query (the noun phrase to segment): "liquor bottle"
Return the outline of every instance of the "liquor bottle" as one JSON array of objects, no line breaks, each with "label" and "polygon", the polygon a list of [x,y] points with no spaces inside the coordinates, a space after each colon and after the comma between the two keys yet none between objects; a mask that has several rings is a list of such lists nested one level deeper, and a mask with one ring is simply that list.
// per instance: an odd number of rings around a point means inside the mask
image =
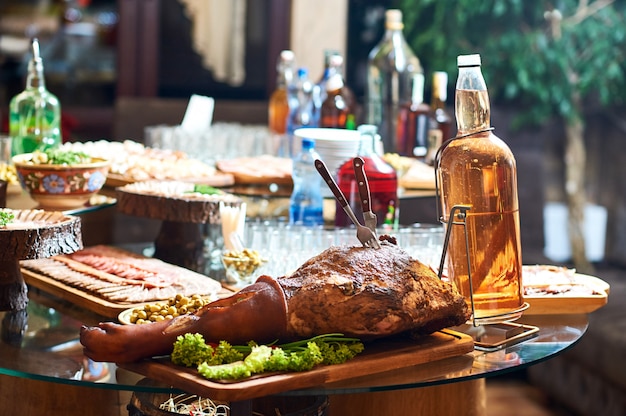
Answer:
[{"label": "liquor bottle", "polygon": [[308,226],[324,225],[323,212],[323,198],[321,192],[321,177],[318,173],[314,165],[315,160],[320,158],[319,154],[315,151],[315,143],[313,139],[303,138],[301,145],[301,151],[293,160],[292,179],[293,177],[293,189],[290,201],[290,223]]},{"label": "liquor bottle", "polygon": [[348,87],[344,85],[343,76],[339,73],[335,73],[330,77],[326,83],[327,92],[326,97],[321,106],[321,112],[320,127],[333,128],[346,128],[350,127],[350,116],[354,117],[354,109],[355,103],[352,92]]},{"label": "liquor bottle", "polygon": [[431,107],[424,102],[424,75],[420,73],[413,75],[412,91],[411,100],[400,107],[398,111],[397,131],[396,138],[396,147],[397,153],[403,156],[423,158],[427,152],[429,131],[435,122],[431,114]]},{"label": "liquor bottle", "polygon": [[12,154],[29,153],[34,151],[57,147],[61,144],[61,110],[59,101],[56,96],[47,90],[45,84],[43,63],[40,53],[38,41],[35,37],[32,41],[32,58],[29,62],[26,89],[12,98],[9,107],[9,134],[12,139]]},{"label": "liquor bottle", "polygon": [[373,48],[368,57],[366,96],[366,122],[377,126],[382,139],[385,152],[397,153],[396,145],[397,117],[399,106],[410,100],[412,76],[416,73],[423,73],[420,62],[406,41],[403,34],[402,11],[393,9],[386,11],[385,20],[385,33],[383,39]]},{"label": "liquor bottle", "polygon": [[325,50],[324,55],[324,70],[321,77],[313,87],[313,98],[315,113],[318,118],[321,117],[321,106],[327,95],[326,83],[331,76],[338,72],[343,75],[343,58],[336,50]]},{"label": "liquor bottle", "polygon": [[290,50],[282,50],[279,56],[277,64],[277,83],[276,88],[273,92],[270,97],[268,109],[268,125],[269,129],[272,134],[282,135],[286,133],[287,127],[287,121],[289,113],[289,106],[287,90],[287,86],[293,81],[295,68],[295,54]]},{"label": "liquor bottle", "polygon": [[[397,191],[398,187],[397,174],[393,167],[384,161],[374,150],[377,133],[376,125],[360,125],[357,129],[361,134],[362,139],[358,154],[364,161],[364,168],[370,189],[371,209],[377,216],[377,224],[395,224],[397,219],[398,197]],[[362,218],[362,208],[352,160],[352,158],[342,164],[338,170],[337,177],[338,185],[344,194],[350,206],[358,218]],[[345,227],[353,224],[337,202],[335,221],[336,226]]]},{"label": "liquor bottle", "polygon": [[435,122],[428,134],[428,140],[427,153],[425,159],[426,163],[433,165],[438,150],[443,142],[453,137],[452,130],[452,118],[446,110],[447,91],[448,79],[448,74],[443,71],[434,71],[432,81],[431,110]]},{"label": "liquor bottle", "polygon": [[309,78],[307,69],[303,67],[298,69],[296,79],[288,87],[289,100],[290,110],[287,125],[287,135],[290,143],[289,150],[289,158],[299,153],[300,145],[294,135],[295,130],[300,128],[319,127],[315,117],[312,97],[313,85]]},{"label": "liquor bottle", "polygon": [[[523,299],[521,281],[522,265],[516,163],[513,154],[507,145],[493,133],[490,124],[490,106],[487,88],[481,72],[480,55],[460,55],[458,59],[458,76],[455,95],[455,113],[458,133],[454,139],[447,142],[441,150],[437,168],[443,222],[452,227],[447,253],[448,276],[469,302],[473,300],[474,318],[479,319],[501,315],[510,319],[522,305]],[[457,204],[469,207],[465,214],[450,216],[450,212]],[[465,227],[452,223],[464,217]],[[471,287],[469,278],[471,271]]]}]

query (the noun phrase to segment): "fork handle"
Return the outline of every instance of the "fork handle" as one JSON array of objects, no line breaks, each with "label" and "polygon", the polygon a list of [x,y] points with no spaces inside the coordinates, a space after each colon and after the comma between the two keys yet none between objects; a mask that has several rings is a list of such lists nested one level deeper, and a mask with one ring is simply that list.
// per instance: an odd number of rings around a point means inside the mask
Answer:
[{"label": "fork handle", "polygon": [[361,203],[363,213],[371,212],[371,199],[369,186],[367,178],[365,172],[364,164],[364,160],[360,157],[355,157],[353,160],[353,166],[358,187]]},{"label": "fork handle", "polygon": [[316,168],[322,177],[325,181],[337,200],[344,209],[348,204],[347,200],[335,181],[330,172],[323,161],[316,159],[314,164]]}]

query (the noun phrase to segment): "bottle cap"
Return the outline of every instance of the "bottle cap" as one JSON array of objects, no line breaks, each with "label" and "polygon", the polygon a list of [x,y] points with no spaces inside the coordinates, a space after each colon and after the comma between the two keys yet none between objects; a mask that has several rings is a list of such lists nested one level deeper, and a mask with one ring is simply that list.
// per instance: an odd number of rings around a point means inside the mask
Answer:
[{"label": "bottle cap", "polygon": [[397,9],[388,9],[385,14],[385,25],[387,29],[403,29],[404,25],[403,24],[403,18],[402,11]]},{"label": "bottle cap", "polygon": [[344,85],[344,83],[341,74],[336,73],[338,74],[334,74],[327,80],[326,85],[326,91],[329,91],[328,92],[337,90],[341,89]]},{"label": "bottle cap", "polygon": [[337,53],[336,53],[329,57],[329,66],[332,67],[341,67],[343,64],[343,56]]},{"label": "bottle cap", "polygon": [[473,54],[469,55],[459,55],[457,58],[457,66],[460,67],[467,67],[480,66],[481,64],[481,59],[479,54]]},{"label": "bottle cap", "polygon": [[282,50],[280,54],[280,60],[285,61],[292,61],[295,59],[295,55],[293,51],[289,50]]},{"label": "bottle cap", "polygon": [[314,139],[308,138],[304,137],[306,138],[302,138],[302,150],[309,150],[314,148],[315,147],[315,143]]}]

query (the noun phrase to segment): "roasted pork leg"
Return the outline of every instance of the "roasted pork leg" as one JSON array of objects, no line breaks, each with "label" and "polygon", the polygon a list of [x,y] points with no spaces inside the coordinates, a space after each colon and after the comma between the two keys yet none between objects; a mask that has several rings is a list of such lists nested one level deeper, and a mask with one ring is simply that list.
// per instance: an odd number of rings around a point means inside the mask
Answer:
[{"label": "roasted pork leg", "polygon": [[381,249],[341,246],[331,247],[305,263],[291,275],[275,279],[263,275],[252,285],[229,297],[208,304],[193,314],[158,323],[124,326],[113,323],[102,323],[96,327],[84,327],[80,333],[86,356],[98,361],[126,362],[171,352],[176,337],[185,333],[201,333],[208,342],[224,340],[234,343],[281,341],[306,338],[327,333],[341,333],[366,340],[409,332],[425,334],[466,322],[471,313],[463,297],[449,284],[440,280],[432,269],[411,257],[396,245],[382,240]]}]

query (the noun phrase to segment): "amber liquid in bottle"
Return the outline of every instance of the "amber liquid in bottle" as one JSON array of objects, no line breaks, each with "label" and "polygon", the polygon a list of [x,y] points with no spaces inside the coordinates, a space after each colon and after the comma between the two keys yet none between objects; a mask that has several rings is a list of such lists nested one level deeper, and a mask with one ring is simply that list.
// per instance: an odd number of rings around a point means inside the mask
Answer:
[{"label": "amber liquid in bottle", "polygon": [[[460,292],[468,300],[472,299],[469,282],[467,252],[470,256],[474,311],[474,317],[479,319],[512,313],[523,304],[521,278],[522,267],[519,212],[515,159],[507,145],[490,131],[484,131],[451,141],[442,151],[438,171],[442,202],[444,222],[453,227],[447,253],[447,272]],[[487,91],[457,90],[456,103],[457,121],[460,136],[465,132],[478,131],[489,125],[489,110]],[[470,205],[465,221],[468,239],[468,250],[466,250],[466,238],[462,226],[450,224],[449,211],[456,204]]]},{"label": "amber liquid in bottle", "polygon": [[283,134],[286,132],[287,120],[289,112],[289,106],[286,88],[284,87],[275,90],[270,97],[268,113],[269,117],[268,123],[270,131],[277,134]]}]

